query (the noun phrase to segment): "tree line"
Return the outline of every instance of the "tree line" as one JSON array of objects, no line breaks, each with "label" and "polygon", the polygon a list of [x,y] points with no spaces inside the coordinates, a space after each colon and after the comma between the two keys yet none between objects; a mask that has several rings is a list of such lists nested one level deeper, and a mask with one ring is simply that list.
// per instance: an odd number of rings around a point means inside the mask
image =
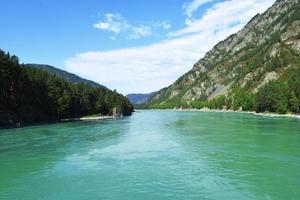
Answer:
[{"label": "tree line", "polygon": [[171,100],[161,103],[150,103],[149,108],[157,109],[180,108],[186,109],[193,108],[199,109],[203,108],[218,109],[225,109],[249,111],[262,112],[273,112],[282,114],[289,113],[293,113],[300,114],[300,67],[294,67],[289,69],[282,75],[280,79],[271,81],[269,83],[258,89],[257,93],[250,92],[244,88],[238,87],[233,88],[231,92],[226,96],[222,95],[211,100],[207,100],[201,99],[190,102],[181,101],[180,99],[175,99]]},{"label": "tree line", "polygon": [[121,110],[123,115],[130,115],[133,110],[133,108],[129,101],[123,96],[115,91],[112,91],[104,87],[94,87],[90,85],[81,83],[79,84],[72,83],[51,73],[38,69],[31,68],[19,63],[19,59],[15,56],[0,50],[0,88],[1,92],[0,99],[0,125],[4,125],[19,122],[29,123],[36,122],[40,122],[65,118],[94,114],[111,115],[114,108]]}]

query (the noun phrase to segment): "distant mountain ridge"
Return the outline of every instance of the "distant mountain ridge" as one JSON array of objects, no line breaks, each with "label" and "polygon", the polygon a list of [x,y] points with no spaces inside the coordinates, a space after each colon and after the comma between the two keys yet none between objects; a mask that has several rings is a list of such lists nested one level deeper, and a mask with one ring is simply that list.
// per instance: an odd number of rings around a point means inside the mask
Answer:
[{"label": "distant mountain ridge", "polygon": [[126,95],[126,96],[132,104],[143,104],[148,103],[148,101],[158,92],[151,92],[153,93],[139,94],[134,94],[136,93]]},{"label": "distant mountain ridge", "polygon": [[48,72],[53,73],[60,77],[73,83],[84,83],[94,87],[101,87],[106,88],[106,87],[96,82],[82,78],[79,76],[69,72],[55,67],[50,65],[42,64],[37,64],[27,63],[29,64],[25,64],[25,66],[34,68],[43,70]]}]

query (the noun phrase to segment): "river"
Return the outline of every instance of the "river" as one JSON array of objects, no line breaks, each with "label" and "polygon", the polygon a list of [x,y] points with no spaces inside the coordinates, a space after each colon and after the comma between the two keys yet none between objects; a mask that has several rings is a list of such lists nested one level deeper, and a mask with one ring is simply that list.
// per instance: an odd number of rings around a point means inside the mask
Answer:
[{"label": "river", "polygon": [[120,119],[92,122],[73,122],[25,127],[16,129],[0,130],[0,199],[43,200],[75,200],[79,199],[88,200],[98,199],[111,200],[133,200],[137,199],[150,200],[187,200],[191,199],[212,200],[246,200],[250,199],[265,200],[295,200],[300,198],[300,120],[289,118],[272,118],[256,116],[250,114],[228,113],[212,113],[181,111],[137,111],[133,116]]}]

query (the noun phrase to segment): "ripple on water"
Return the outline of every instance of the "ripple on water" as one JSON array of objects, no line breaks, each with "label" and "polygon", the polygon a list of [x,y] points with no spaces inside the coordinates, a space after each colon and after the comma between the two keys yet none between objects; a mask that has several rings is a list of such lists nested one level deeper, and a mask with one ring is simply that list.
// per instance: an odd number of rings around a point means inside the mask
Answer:
[{"label": "ripple on water", "polygon": [[118,120],[85,123],[80,122],[30,127],[5,131],[1,130],[0,139],[0,199],[54,199],[106,199],[110,200],[119,199],[165,199],[206,199],[210,200],[243,199],[297,199],[300,195],[300,150],[300,121],[285,119],[275,120],[249,115],[225,113],[208,113],[164,111],[139,111],[131,117]]}]

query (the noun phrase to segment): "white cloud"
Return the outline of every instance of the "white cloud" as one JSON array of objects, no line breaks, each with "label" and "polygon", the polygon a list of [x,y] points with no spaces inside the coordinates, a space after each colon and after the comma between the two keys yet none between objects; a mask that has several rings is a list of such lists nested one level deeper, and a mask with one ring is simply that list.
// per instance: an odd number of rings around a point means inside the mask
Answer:
[{"label": "white cloud", "polygon": [[160,23],[159,22],[158,27],[160,27],[165,30],[167,30],[171,28],[171,26],[168,22],[164,21]]},{"label": "white cloud", "polygon": [[127,39],[134,40],[153,35],[153,31],[158,28],[160,28],[164,30],[168,30],[172,26],[170,24],[164,21],[155,25],[133,25],[131,24],[119,14],[117,13],[118,14],[106,13],[108,14],[104,14],[104,20],[102,20],[94,24],[93,27],[103,31],[107,31],[112,33],[113,35],[109,37],[112,40],[116,40],[116,36],[122,33],[124,33],[127,35]]},{"label": "white cloud", "polygon": [[215,1],[216,0],[194,0],[190,2],[183,5],[184,13],[186,15],[190,18],[191,18],[193,13],[198,10],[198,8],[207,3]]},{"label": "white cloud", "polygon": [[226,1],[215,5],[211,8],[207,10],[204,16],[200,20],[196,20],[189,23],[186,28],[169,33],[168,36],[181,36],[185,34],[192,34],[199,33],[215,29],[215,31],[221,31],[225,29],[233,24],[239,24],[243,25],[247,23],[255,14],[260,13],[266,10],[270,6],[274,3],[274,0],[242,0],[244,1],[236,0],[232,0],[230,1]]},{"label": "white cloud", "polygon": [[143,26],[136,27],[132,27],[131,31],[132,33],[127,37],[130,39],[138,39],[144,37],[146,37],[152,35],[152,31],[151,27],[142,25]]},{"label": "white cloud", "polygon": [[115,34],[119,34],[119,33],[128,29],[131,27],[126,20],[124,20],[120,14],[114,14],[108,13],[104,15],[105,19],[104,21],[101,21],[93,25],[96,28],[102,30],[111,32]]},{"label": "white cloud", "polygon": [[177,36],[161,42],[146,46],[107,51],[85,52],[76,55],[65,62],[66,69],[103,84],[113,89],[116,89],[124,94],[134,92],[149,92],[157,90],[167,86],[177,79],[181,75],[191,69],[194,63],[199,59],[219,41],[225,39],[226,37],[242,28],[254,15],[267,9],[276,0],[230,0],[215,5],[207,11],[201,19],[195,21],[182,30],[176,31],[170,35]]}]

